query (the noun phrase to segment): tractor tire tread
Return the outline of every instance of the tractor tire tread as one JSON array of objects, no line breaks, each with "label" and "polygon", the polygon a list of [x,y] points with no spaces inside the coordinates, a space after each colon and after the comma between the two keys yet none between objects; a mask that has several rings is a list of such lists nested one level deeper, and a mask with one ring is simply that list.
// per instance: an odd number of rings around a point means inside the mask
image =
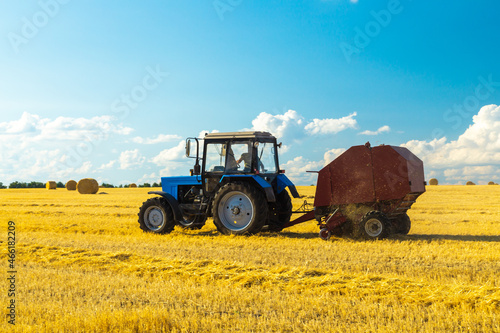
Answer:
[{"label": "tractor tire tread", "polygon": [[[155,233],[160,234],[167,234],[173,231],[175,227],[176,223],[174,217],[172,209],[169,203],[164,198],[160,197],[156,197],[146,200],[142,205],[138,214],[139,219],[138,221],[141,229],[145,232]],[[162,208],[165,213],[165,220],[166,218],[165,225],[161,229],[157,231],[149,229],[144,220],[144,214],[147,208],[152,206],[156,206]]]},{"label": "tractor tire tread", "polygon": [[286,190],[284,190],[276,196],[276,203],[269,203],[269,220],[268,231],[273,232],[278,232],[282,231],[284,226],[289,222],[292,215],[293,205],[290,196]]}]

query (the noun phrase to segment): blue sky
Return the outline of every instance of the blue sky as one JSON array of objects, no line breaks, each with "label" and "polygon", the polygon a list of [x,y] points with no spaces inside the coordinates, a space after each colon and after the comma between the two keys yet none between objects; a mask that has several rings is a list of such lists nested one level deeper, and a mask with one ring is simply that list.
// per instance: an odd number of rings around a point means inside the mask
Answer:
[{"label": "blue sky", "polygon": [[269,130],[285,144],[280,161],[290,177],[300,184],[315,183],[314,175],[306,174],[305,170],[316,170],[350,146],[363,143],[405,145],[425,161],[426,179],[437,177],[441,183],[456,184],[470,180],[480,183],[500,180],[500,83],[499,4],[493,1],[469,2],[443,1],[439,2],[342,0],[275,1],[220,0],[196,1],[96,1],[42,0],[17,2],[0,0],[0,182],[66,180],[90,177],[113,184],[158,181],[161,176],[186,175],[193,161],[183,158],[183,138],[213,131]]}]

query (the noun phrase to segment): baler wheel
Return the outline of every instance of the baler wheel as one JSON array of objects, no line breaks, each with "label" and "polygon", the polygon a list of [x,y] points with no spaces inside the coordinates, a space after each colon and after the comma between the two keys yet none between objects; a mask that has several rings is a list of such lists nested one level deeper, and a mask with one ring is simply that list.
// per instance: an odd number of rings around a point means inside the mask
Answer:
[{"label": "baler wheel", "polygon": [[411,221],[408,215],[405,212],[405,214],[398,216],[395,220],[393,224],[394,226],[395,233],[403,235],[407,235],[409,232],[411,228]]},{"label": "baler wheel", "polygon": [[326,240],[330,239],[331,235],[331,232],[326,228],[322,228],[319,233],[319,237],[324,240],[326,241]]},{"label": "baler wheel", "polygon": [[213,211],[213,221],[219,232],[229,235],[234,234],[238,235],[243,234],[251,234],[258,233],[266,223],[268,218],[268,204],[263,192],[259,191],[253,186],[247,183],[237,182],[229,183],[221,187],[214,198]]},{"label": "baler wheel", "polygon": [[355,223],[353,227],[353,235],[355,238],[362,239],[372,240],[385,238],[389,233],[390,224],[385,214],[379,211],[371,211],[365,214],[359,223]]},{"label": "baler wheel", "polygon": [[151,198],[144,202],[138,215],[140,227],[143,231],[161,234],[166,234],[171,232],[174,228],[176,223],[175,222],[172,210],[168,202],[164,199],[159,197]]},{"label": "baler wheel", "polygon": [[269,220],[268,231],[275,232],[279,232],[283,230],[283,226],[289,222],[292,214],[293,207],[292,202],[290,196],[286,190],[284,190],[276,196],[276,202],[269,204]]}]

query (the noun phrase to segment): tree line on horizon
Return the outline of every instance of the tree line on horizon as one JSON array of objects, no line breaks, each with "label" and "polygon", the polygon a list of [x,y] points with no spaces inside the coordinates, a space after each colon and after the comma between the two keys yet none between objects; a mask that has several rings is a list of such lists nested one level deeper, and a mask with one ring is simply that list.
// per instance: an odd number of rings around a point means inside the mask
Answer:
[{"label": "tree line on horizon", "polygon": [[[25,182],[14,181],[7,186],[0,182],[0,189],[15,188],[46,188],[46,183],[38,182],[37,181]],[[99,186],[106,188],[126,188],[130,187],[130,184],[122,184],[118,186],[114,186],[113,184],[104,183]],[[148,183],[141,184],[143,185],[138,185],[138,187],[161,187],[161,182],[156,184],[156,182],[152,184]],[[60,181],[56,183],[58,188],[65,188],[65,184]]]}]

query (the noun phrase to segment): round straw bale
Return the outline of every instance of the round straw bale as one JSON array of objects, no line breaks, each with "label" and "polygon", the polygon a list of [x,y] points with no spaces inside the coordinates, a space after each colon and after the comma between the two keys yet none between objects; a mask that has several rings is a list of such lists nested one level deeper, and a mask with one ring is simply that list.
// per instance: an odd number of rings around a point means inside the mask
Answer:
[{"label": "round straw bale", "polygon": [[475,183],[471,181],[467,181],[466,185],[477,185]]},{"label": "round straw bale", "polygon": [[137,188],[137,185],[134,183],[132,183],[132,185],[131,183],[129,187],[132,188]]},{"label": "round straw bale", "polygon": [[429,185],[438,185],[438,180],[435,178],[431,178],[429,181]]},{"label": "round straw bale", "polygon": [[489,184],[487,185],[497,185],[495,182],[491,181],[487,183]]},{"label": "round straw bale", "polygon": [[69,180],[65,185],[66,189],[70,191],[72,191],[76,190],[77,186],[77,182],[73,180]]},{"label": "round straw bale", "polygon": [[80,194],[95,194],[98,192],[99,188],[98,182],[94,179],[90,178],[85,178],[80,180],[77,184],[77,189]]},{"label": "round straw bale", "polygon": [[54,181],[48,181],[46,184],[46,189],[50,190],[54,190],[57,189],[57,183]]}]

